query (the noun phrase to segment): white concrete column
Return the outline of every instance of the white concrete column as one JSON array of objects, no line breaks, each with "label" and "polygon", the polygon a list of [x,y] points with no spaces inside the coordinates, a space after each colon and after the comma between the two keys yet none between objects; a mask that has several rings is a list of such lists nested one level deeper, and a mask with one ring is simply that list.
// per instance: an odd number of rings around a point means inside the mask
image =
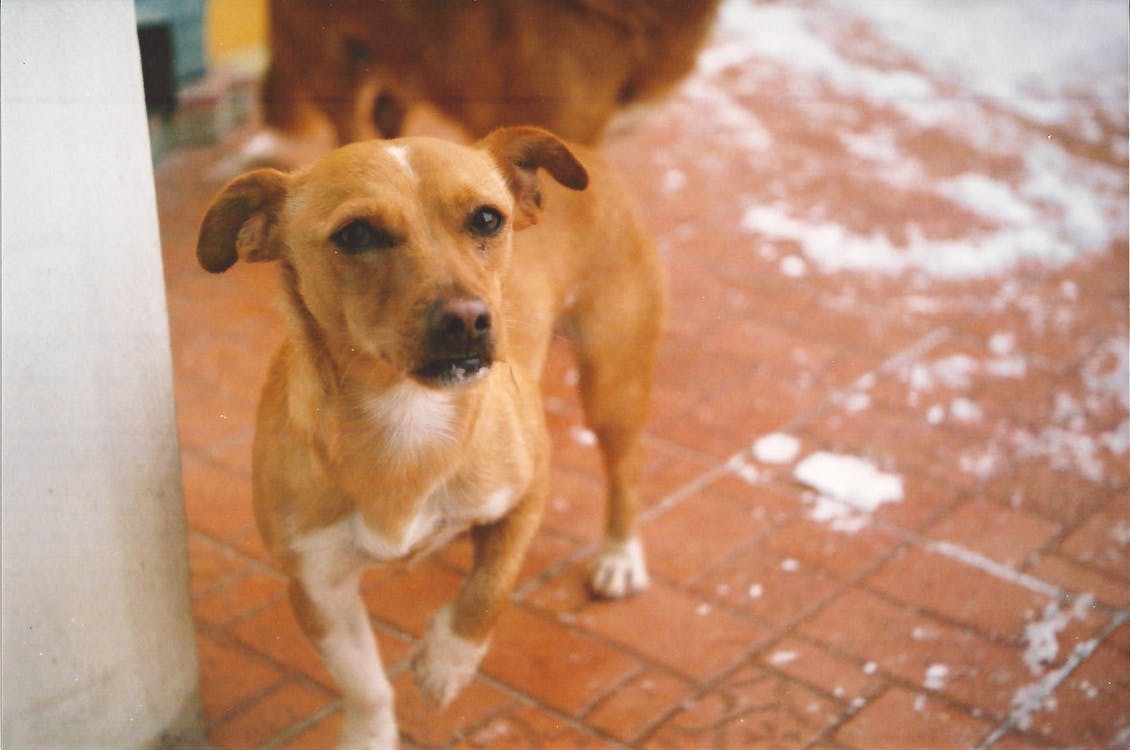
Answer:
[{"label": "white concrete column", "polygon": [[0,7],[0,85],[2,296],[2,739],[4,750],[128,750],[177,745],[168,738],[198,730],[197,668],[189,602],[185,526],[174,415],[170,353],[155,201],[132,0],[5,0]]}]

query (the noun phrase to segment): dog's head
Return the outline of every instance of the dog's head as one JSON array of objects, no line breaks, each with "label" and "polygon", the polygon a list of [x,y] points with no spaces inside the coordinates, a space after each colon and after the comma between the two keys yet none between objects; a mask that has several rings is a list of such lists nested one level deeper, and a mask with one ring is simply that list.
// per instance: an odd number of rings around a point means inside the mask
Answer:
[{"label": "dog's head", "polygon": [[588,180],[586,171],[560,139],[536,128],[506,128],[495,132],[472,147],[423,138],[363,142],[340,148],[309,167],[289,175],[264,168],[234,179],[215,198],[204,219],[197,245],[198,262],[209,272],[223,272],[238,261],[281,261],[295,322],[340,372],[370,365],[392,377],[409,377],[432,387],[450,386],[475,379],[501,354],[501,278],[512,250],[512,233],[537,222],[543,204],[537,171],[542,168],[568,189],[584,190]]}]

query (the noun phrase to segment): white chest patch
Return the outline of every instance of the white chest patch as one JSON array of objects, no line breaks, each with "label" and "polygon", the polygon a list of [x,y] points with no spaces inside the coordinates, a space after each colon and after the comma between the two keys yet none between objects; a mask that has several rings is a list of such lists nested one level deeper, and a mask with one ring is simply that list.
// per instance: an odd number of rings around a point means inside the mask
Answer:
[{"label": "white chest patch", "polygon": [[367,561],[393,561],[410,556],[416,558],[434,551],[474,524],[495,521],[507,513],[513,505],[514,493],[510,487],[503,487],[476,498],[439,488],[429,495],[398,536],[368,526],[359,513],[354,513],[327,527],[303,535],[294,541],[294,549],[303,558],[303,577],[309,584],[326,586],[328,582],[338,582]]},{"label": "white chest patch", "polygon": [[429,390],[410,381],[406,381],[381,394],[371,397],[363,403],[363,407],[376,428],[381,431],[390,446],[409,451],[417,449],[432,442],[453,440],[455,436],[456,411],[450,395],[441,391]]}]

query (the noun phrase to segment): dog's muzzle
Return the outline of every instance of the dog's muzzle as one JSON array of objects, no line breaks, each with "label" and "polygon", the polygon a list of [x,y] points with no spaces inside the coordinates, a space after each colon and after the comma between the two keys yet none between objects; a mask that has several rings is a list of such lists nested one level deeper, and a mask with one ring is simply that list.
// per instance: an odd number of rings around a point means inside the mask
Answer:
[{"label": "dog's muzzle", "polygon": [[457,297],[438,301],[430,308],[427,318],[425,346],[421,365],[414,373],[418,378],[438,385],[451,386],[470,382],[485,373],[492,363],[493,351],[492,315],[485,302],[477,297]]}]

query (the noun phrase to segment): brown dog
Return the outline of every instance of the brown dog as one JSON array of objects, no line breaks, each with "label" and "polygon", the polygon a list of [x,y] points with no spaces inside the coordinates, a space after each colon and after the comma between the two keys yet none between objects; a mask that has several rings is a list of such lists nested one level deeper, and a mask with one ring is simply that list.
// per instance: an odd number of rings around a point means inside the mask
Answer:
[{"label": "brown dog", "polygon": [[427,102],[463,127],[472,138],[480,138],[498,126],[525,124],[542,126],[570,140],[593,144],[615,112],[629,105],[659,98],[692,69],[696,55],[715,16],[718,0],[477,0],[473,2],[373,2],[369,0],[271,0],[270,64],[263,86],[264,124],[283,135],[304,136],[328,120],[338,144],[380,136],[389,138],[401,135],[406,112],[417,102]]},{"label": "brown dog", "polygon": [[594,154],[532,127],[498,130],[472,147],[424,138],[354,143],[291,175],[264,168],[235,179],[217,196],[204,219],[196,252],[208,271],[221,272],[239,260],[280,262],[290,334],[277,354],[262,394],[254,453],[254,493],[258,523],[266,545],[290,577],[293,611],[344,692],[343,748],[388,748],[397,743],[390,690],[357,589],[365,565],[422,555],[469,528],[474,548],[473,569],[454,603],[435,614],[413,657],[414,678],[425,695],[444,705],[473,677],[494,622],[507,601],[544,505],[550,455],[537,382],[555,327],[574,341],[587,422],[598,437],[609,485],[605,535],[590,583],[597,594],[617,598],[648,585],[636,527],[639,444],[665,302],[660,264],[614,175]]}]

